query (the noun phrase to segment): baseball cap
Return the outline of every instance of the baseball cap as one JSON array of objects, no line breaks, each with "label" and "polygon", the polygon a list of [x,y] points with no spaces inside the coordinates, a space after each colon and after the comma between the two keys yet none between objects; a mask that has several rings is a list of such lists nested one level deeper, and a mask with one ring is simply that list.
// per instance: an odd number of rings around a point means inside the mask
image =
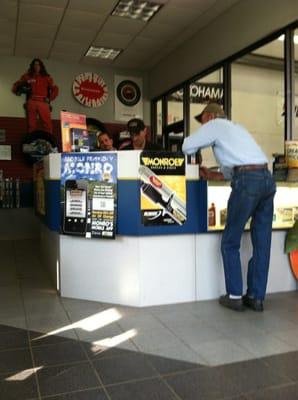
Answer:
[{"label": "baseball cap", "polygon": [[145,129],[145,125],[143,121],[143,120],[136,118],[132,118],[134,119],[129,120],[127,124],[127,129],[130,135],[137,134],[141,131]]},{"label": "baseball cap", "polygon": [[217,117],[224,117],[225,115],[225,114],[222,108],[219,104],[215,103],[211,103],[207,104],[200,114],[199,114],[193,117],[199,122],[201,122],[201,119],[202,115],[204,112],[209,113],[213,113],[217,115]]}]

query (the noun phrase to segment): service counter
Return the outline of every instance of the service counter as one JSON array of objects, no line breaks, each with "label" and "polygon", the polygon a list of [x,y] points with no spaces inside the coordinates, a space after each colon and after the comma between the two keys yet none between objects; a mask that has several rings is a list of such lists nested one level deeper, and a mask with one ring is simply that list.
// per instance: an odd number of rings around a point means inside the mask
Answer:
[{"label": "service counter", "polygon": [[[61,217],[60,206],[60,172],[61,154],[51,154],[44,158],[45,198],[45,214],[40,218],[41,246],[44,262],[47,266],[61,296],[133,306],[145,306],[176,303],[217,298],[225,292],[223,270],[220,252],[220,243],[222,226],[208,226],[208,205],[214,201],[220,222],[220,208],[225,208],[222,204],[228,196],[229,185],[223,182],[217,183],[198,180],[198,165],[186,165],[186,175],[187,219],[183,225],[161,226],[142,226],[140,208],[139,151],[123,151],[117,153],[118,160],[117,203],[117,232],[115,240],[105,239],[89,239],[60,234]],[[292,275],[287,255],[284,253],[285,227],[290,226],[289,220],[288,224],[273,230],[271,263],[268,286],[268,292],[288,291],[296,289],[296,282]],[[251,248],[248,232],[244,234],[241,248],[243,265],[247,264]],[[296,200],[298,207],[298,185],[292,184]]]}]

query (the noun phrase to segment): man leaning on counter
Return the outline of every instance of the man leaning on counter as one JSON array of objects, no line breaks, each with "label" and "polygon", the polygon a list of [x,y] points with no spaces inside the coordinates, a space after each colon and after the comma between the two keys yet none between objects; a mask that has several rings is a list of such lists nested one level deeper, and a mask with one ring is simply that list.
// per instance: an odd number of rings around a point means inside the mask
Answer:
[{"label": "man leaning on counter", "polygon": [[[184,140],[182,149],[185,154],[193,154],[202,148],[211,147],[215,157],[221,168],[221,173],[210,172],[205,166],[200,166],[200,176],[206,179],[210,178],[217,179],[230,178],[232,190],[228,201],[226,225],[222,236],[221,247],[225,278],[226,294],[219,298],[219,304],[235,311],[244,311],[246,307],[256,311],[264,311],[263,303],[265,296],[269,269],[273,212],[273,201],[276,190],[275,182],[268,168],[268,161],[264,153],[248,131],[242,126],[227,119],[221,106],[215,103],[209,103],[196,118],[203,126]],[[253,252],[248,264],[247,281],[247,292],[243,296],[243,287],[240,254],[240,242],[246,223],[251,217],[251,223],[250,227]]]}]

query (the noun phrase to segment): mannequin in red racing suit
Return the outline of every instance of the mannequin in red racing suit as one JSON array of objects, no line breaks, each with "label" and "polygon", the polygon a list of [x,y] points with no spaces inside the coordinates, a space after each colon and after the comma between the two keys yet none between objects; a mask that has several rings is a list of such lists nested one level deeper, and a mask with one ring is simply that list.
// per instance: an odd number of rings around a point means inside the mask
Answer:
[{"label": "mannequin in red racing suit", "polygon": [[52,78],[47,72],[43,63],[39,58],[34,58],[31,63],[27,73],[23,74],[19,80],[14,83],[12,90],[16,95],[20,95],[24,92],[27,96],[26,107],[28,130],[30,133],[39,129],[37,116],[39,118],[41,125],[41,130],[52,133],[51,111],[49,103],[57,97],[58,93],[58,88],[54,83]]}]

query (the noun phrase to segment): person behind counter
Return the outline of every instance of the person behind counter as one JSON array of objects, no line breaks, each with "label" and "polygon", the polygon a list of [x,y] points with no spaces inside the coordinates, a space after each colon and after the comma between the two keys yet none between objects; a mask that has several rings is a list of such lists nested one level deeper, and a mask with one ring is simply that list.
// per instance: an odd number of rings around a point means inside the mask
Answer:
[{"label": "person behind counter", "polygon": [[[223,306],[238,311],[243,311],[245,306],[257,311],[263,311],[263,302],[265,295],[269,270],[273,209],[273,201],[276,189],[275,182],[267,167],[267,158],[261,149],[246,129],[230,120],[225,119],[224,112],[218,104],[210,102],[196,118],[203,126],[183,141],[182,151],[187,154],[192,154],[200,149],[211,146],[215,157],[225,175],[230,174],[232,180],[231,184],[232,190],[228,201],[226,225],[222,236],[221,249],[225,275],[226,295],[219,297],[219,303]],[[243,288],[240,255],[240,242],[246,223],[251,216],[251,225],[250,225],[253,254],[248,264],[247,281],[247,292],[242,298]],[[204,168],[207,175],[209,170]]]},{"label": "person behind counter", "polygon": [[97,137],[97,143],[100,151],[116,151],[116,149],[113,144],[113,137],[107,132],[100,132]]},{"label": "person behind counter", "polygon": [[130,136],[130,142],[124,144],[118,149],[123,150],[162,150],[162,148],[157,144],[152,143],[148,141],[148,131],[142,119],[134,118],[129,120],[127,124],[127,130]]},{"label": "person behind counter", "polygon": [[38,58],[34,58],[31,62],[28,71],[24,74],[21,77],[18,81],[14,83],[12,90],[16,95],[26,94],[26,110],[28,129],[28,133],[33,132],[38,130],[38,116],[41,123],[41,130],[52,134],[51,108],[49,103],[55,99],[58,95],[58,88],[54,83],[52,78],[48,73],[42,61]]}]

